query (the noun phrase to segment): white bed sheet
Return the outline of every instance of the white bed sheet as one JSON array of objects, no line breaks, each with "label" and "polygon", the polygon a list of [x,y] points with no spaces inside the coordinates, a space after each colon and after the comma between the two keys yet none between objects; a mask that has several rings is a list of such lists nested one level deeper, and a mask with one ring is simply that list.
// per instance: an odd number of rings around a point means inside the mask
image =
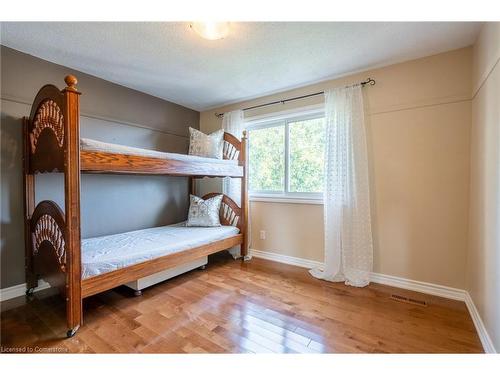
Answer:
[{"label": "white bed sheet", "polygon": [[84,279],[166,255],[171,254],[234,236],[239,233],[239,229],[232,226],[208,227],[186,227],[183,222],[173,225],[146,229],[105,236],[82,239],[82,278]]},{"label": "white bed sheet", "polygon": [[237,164],[238,160],[230,160],[211,158],[203,157],[192,155],[173,153],[163,152],[116,144],[104,142],[86,138],[80,138],[80,146],[82,150],[89,151],[103,152],[150,157],[164,159],[184,161],[207,162],[212,163],[233,164]]}]

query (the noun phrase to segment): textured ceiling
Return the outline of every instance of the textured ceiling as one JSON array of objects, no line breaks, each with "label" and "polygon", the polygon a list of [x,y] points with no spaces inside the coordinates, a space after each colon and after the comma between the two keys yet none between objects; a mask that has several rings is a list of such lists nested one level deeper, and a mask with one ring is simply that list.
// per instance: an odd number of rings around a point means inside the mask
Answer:
[{"label": "textured ceiling", "polygon": [[408,60],[470,45],[474,42],[480,27],[479,23],[305,23],[232,23],[229,36],[223,40],[211,41],[202,39],[189,28],[188,23],[1,23],[1,44],[29,54],[198,110],[203,110],[292,88],[372,67]]}]

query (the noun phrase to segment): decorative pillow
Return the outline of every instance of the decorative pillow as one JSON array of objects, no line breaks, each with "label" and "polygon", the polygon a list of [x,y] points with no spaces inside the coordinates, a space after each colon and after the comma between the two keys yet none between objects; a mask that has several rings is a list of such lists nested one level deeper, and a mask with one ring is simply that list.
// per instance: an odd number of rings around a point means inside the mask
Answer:
[{"label": "decorative pillow", "polygon": [[223,138],[224,132],[222,129],[212,133],[208,135],[196,129],[189,127],[190,137],[189,151],[189,155],[194,155],[204,157],[223,159]]},{"label": "decorative pillow", "polygon": [[219,215],[223,195],[218,195],[206,200],[190,194],[190,206],[186,226],[197,227],[214,227],[221,226]]}]

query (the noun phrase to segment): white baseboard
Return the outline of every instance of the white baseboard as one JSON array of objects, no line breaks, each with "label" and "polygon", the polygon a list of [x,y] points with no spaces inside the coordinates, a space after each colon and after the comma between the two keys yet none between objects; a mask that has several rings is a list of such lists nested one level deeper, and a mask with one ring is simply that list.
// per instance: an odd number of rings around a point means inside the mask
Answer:
[{"label": "white baseboard", "polygon": [[271,252],[261,251],[262,250],[249,249],[250,255],[254,257],[259,258],[265,259],[287,264],[301,267],[306,268],[314,268],[323,266],[323,263],[321,262],[295,257],[280,254]]},{"label": "white baseboard", "polygon": [[[26,283],[22,283],[24,284],[15,285],[11,287],[0,289],[0,303],[7,300],[25,295],[27,288]],[[42,280],[38,280],[38,287],[33,291],[35,292],[50,288],[49,284]]]},{"label": "white baseboard", "polygon": [[485,353],[493,354],[497,353],[497,352],[491,339],[482,320],[478,311],[469,293],[466,291],[465,301],[464,301],[468,309],[474,324],[479,337],[483,346]]},{"label": "white baseboard", "polygon": [[371,277],[372,282],[386,285],[403,289],[446,298],[461,301],[465,301],[465,296],[467,292],[464,290],[436,284],[414,280],[372,272]]},{"label": "white baseboard", "polygon": [[[455,300],[462,301],[466,304],[484,349],[485,353],[497,353],[492,341],[469,293],[465,290],[450,287],[431,283],[418,281],[399,277],[376,273],[371,273],[371,281],[373,282],[408,290]],[[255,257],[306,268],[314,268],[323,266],[323,262],[319,262],[260,250],[250,249],[250,254]]]},{"label": "white baseboard", "polygon": [[[377,283],[423,293],[461,301],[465,301],[465,296],[467,292],[463,290],[435,284],[424,282],[393,276],[377,273],[371,273],[371,281]],[[284,255],[272,252],[250,249],[250,254],[255,257],[306,268],[311,268],[322,267],[324,263],[301,258]]]}]

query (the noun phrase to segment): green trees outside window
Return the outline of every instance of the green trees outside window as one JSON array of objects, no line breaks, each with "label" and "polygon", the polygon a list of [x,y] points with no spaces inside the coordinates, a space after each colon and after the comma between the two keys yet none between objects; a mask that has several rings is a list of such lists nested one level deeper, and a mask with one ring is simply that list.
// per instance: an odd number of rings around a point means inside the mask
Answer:
[{"label": "green trees outside window", "polygon": [[302,119],[292,118],[258,127],[249,130],[249,188],[251,192],[261,193],[300,194],[321,193],[323,189],[324,136],[325,126],[323,117],[315,117]]}]

